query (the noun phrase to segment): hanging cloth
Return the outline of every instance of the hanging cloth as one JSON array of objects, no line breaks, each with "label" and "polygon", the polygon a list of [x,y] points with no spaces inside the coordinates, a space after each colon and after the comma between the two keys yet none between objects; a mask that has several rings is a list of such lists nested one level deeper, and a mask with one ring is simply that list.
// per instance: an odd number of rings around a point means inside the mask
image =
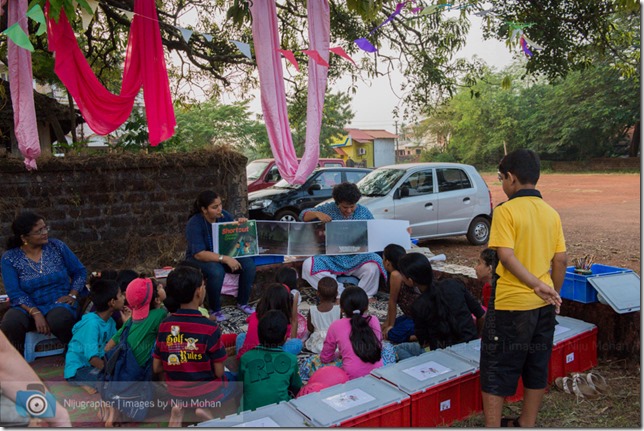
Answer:
[{"label": "hanging cloth", "polygon": [[134,16],[131,25],[124,67],[121,91],[119,95],[112,94],[102,85],[93,72],[79,47],[74,33],[65,13],[61,10],[59,19],[57,23],[49,17],[49,2],[45,9],[48,26],[48,43],[50,51],[55,53],[55,71],[75,101],[89,127],[99,135],[105,135],[112,132],[122,125],[130,116],[136,96],[142,85],[150,144],[154,146],[172,136],[176,126],[156,9],[155,0],[135,0],[134,5]]},{"label": "hanging cloth", "polygon": [[[19,149],[25,158],[24,162],[27,169],[32,170],[37,169],[36,159],[41,153],[33,94],[33,80],[31,54],[28,50],[18,46],[9,38],[8,43],[8,59],[9,81],[14,118],[14,131],[18,144]],[[28,5],[28,0],[11,0],[8,6],[7,28],[17,22],[24,32],[28,35],[28,28],[26,16]]]},{"label": "hanging cloth", "polygon": [[[309,63],[306,140],[304,153],[300,164],[298,164],[290,130],[281,60],[276,7],[274,0],[254,0],[251,7],[253,21],[252,28],[256,59],[260,81],[261,103],[272,152],[281,176],[291,184],[302,184],[316,167],[319,156],[319,141],[327,79],[328,67],[320,65],[310,56]],[[317,51],[322,59],[328,64],[329,56],[330,26],[330,14],[328,0],[307,1],[308,27],[310,49]]]}]

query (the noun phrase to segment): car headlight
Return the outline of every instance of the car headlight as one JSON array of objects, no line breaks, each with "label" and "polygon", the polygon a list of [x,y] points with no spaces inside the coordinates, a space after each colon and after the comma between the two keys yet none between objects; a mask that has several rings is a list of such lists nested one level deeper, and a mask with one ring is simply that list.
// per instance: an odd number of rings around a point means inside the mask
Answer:
[{"label": "car headlight", "polygon": [[272,200],[270,199],[262,199],[254,201],[253,201],[249,203],[249,205],[248,209],[250,210],[254,210],[263,209],[267,207],[272,204]]}]

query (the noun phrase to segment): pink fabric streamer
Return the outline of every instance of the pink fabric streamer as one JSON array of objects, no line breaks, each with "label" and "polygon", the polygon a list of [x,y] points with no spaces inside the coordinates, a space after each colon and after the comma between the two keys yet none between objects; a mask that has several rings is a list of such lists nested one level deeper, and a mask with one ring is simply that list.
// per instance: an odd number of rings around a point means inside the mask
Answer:
[{"label": "pink fabric streamer", "polygon": [[131,24],[123,75],[123,80],[120,95],[115,95],[108,91],[96,77],[80,49],[65,13],[61,11],[58,23],[49,18],[49,4],[47,4],[46,13],[48,28],[48,43],[50,51],[55,53],[55,71],[74,99],[87,123],[95,133],[105,135],[115,130],[127,120],[131,112],[136,97],[142,85],[143,89],[150,144],[154,146],[172,136],[176,125],[155,4],[154,0],[136,0],[134,4],[134,17]]},{"label": "pink fabric streamer", "polygon": [[[6,0],[0,0],[0,16],[3,16],[4,12],[4,6],[6,2]],[[11,25],[6,26],[8,27]]]},{"label": "pink fabric streamer", "polygon": [[338,46],[338,47],[329,48],[329,52],[330,51],[342,57],[351,62],[357,67],[356,63],[355,62],[346,52],[342,47]]},{"label": "pink fabric streamer", "polygon": [[[254,0],[251,7],[253,37],[260,81],[261,101],[270,144],[280,174],[291,184],[303,184],[317,164],[319,157],[319,140],[327,77],[328,68],[320,65],[310,58],[309,64],[306,141],[304,153],[299,166],[292,140],[288,116],[284,83],[281,62],[276,8],[274,0]],[[307,1],[307,10],[309,22],[309,40],[311,49],[317,51],[321,58],[328,64],[330,31],[330,17],[328,0]]]},{"label": "pink fabric streamer", "polygon": [[329,67],[329,66],[328,62],[324,60],[316,50],[303,50],[302,52],[311,58],[317,64],[322,66]]},{"label": "pink fabric streamer", "polygon": [[294,55],[294,53],[290,50],[279,49],[278,51],[294,66],[297,72],[299,72],[300,71],[298,62]]},{"label": "pink fabric streamer", "polygon": [[[37,169],[36,159],[41,153],[33,94],[33,79],[31,53],[27,50],[19,47],[9,39],[8,44],[8,57],[9,81],[14,117],[14,131],[20,151],[25,158],[24,162],[28,171]],[[8,27],[17,22],[28,36],[28,28],[26,16],[28,4],[28,0],[11,0],[8,7]]]}]

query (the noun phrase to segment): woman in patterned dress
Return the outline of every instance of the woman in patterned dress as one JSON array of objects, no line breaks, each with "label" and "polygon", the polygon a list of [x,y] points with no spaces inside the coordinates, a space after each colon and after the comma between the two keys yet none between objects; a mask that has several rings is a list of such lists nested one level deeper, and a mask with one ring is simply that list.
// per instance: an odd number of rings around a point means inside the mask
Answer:
[{"label": "woman in patterned dress", "polygon": [[[370,299],[377,293],[381,274],[386,278],[387,277],[381,257],[375,253],[354,254],[356,255],[315,256],[309,257],[303,262],[302,271],[302,277],[316,290],[320,279],[327,276],[337,279],[338,275],[354,276],[359,279],[358,286],[366,292]],[[369,209],[357,203],[361,197],[361,193],[355,184],[344,182],[334,186],[332,195],[334,201],[309,209],[304,210],[300,215],[300,219],[305,222],[318,220],[325,223],[335,220],[370,220],[374,218]],[[342,294],[344,287],[343,283],[338,282],[338,295]]]},{"label": "woman in patterned dress", "polygon": [[11,307],[4,316],[0,328],[18,351],[23,354],[24,348],[25,336],[28,331],[36,331],[42,334],[54,334],[65,346],[71,339],[72,335],[71,331],[79,316],[79,300],[87,295],[86,280],[86,269],[66,244],[59,240],[47,237],[49,230],[43,217],[33,212],[23,212],[12,223],[12,236],[7,240],[6,250],[1,259],[2,276]]}]

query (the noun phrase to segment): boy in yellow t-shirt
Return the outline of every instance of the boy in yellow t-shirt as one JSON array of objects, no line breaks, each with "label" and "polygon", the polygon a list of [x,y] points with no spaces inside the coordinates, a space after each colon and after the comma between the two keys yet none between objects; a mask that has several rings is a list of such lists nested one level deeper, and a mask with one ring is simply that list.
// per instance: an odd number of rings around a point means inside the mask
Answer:
[{"label": "boy in yellow t-shirt", "polygon": [[[481,353],[481,386],[486,427],[534,427],[547,382],[548,365],[552,349],[555,321],[561,302],[559,291],[564,280],[567,262],[565,243],[560,217],[556,211],[543,201],[536,185],[540,175],[540,162],[537,154],[530,150],[517,150],[503,157],[499,165],[499,180],[509,200],[495,208],[488,247],[497,251],[498,263],[493,279],[493,287],[483,331]],[[501,418],[504,398],[515,393],[519,377],[523,378],[524,400],[520,418]]]}]

